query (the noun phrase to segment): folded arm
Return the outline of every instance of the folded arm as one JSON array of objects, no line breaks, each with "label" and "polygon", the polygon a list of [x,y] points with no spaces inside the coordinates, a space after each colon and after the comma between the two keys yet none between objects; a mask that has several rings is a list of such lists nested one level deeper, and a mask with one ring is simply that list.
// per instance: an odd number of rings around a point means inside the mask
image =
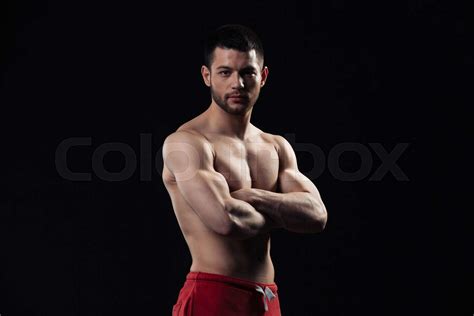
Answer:
[{"label": "folded arm", "polygon": [[232,192],[232,196],[236,198],[249,203],[260,212],[269,216],[277,223],[277,227],[282,227],[290,231],[301,233],[312,233],[321,232],[325,227],[327,220],[327,212],[318,190],[311,180],[309,179],[298,170],[296,157],[294,151],[289,143],[282,136],[276,136],[278,154],[279,154],[280,167],[278,183],[278,192],[273,192],[254,188],[248,189],[244,189]]},{"label": "folded arm", "polygon": [[211,230],[226,237],[238,239],[245,239],[267,231],[272,228],[271,221],[267,217],[259,212],[251,205],[245,201],[237,199],[231,196],[227,182],[223,175],[214,170],[213,163],[214,154],[211,146],[204,137],[194,133],[182,131],[178,131],[168,136],[165,140],[163,147],[164,168],[168,168],[174,176],[178,189],[188,204],[196,213],[204,224]]}]

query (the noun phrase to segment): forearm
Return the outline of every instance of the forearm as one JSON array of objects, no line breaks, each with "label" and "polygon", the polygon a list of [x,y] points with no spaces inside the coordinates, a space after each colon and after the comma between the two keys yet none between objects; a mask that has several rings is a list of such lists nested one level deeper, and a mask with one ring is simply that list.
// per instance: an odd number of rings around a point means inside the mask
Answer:
[{"label": "forearm", "polygon": [[250,204],[242,200],[232,199],[226,204],[227,210],[230,220],[230,226],[225,236],[234,239],[247,239],[269,231],[275,227],[275,222],[267,215],[259,212]]},{"label": "forearm", "polygon": [[302,233],[312,233],[322,231],[325,227],[327,216],[326,210],[323,202],[307,192],[278,193],[259,189],[251,189],[250,199],[247,201],[258,211],[268,215],[284,228],[290,231]]}]

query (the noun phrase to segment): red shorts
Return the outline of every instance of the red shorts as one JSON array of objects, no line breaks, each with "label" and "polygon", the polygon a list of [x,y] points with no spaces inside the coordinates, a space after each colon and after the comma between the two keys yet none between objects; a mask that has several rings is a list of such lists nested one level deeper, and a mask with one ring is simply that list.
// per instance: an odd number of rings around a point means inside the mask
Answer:
[{"label": "red shorts", "polygon": [[272,316],[279,316],[281,315],[276,283],[259,283],[248,280],[221,275],[201,272],[189,272],[172,311],[172,316],[255,316],[259,315]]}]

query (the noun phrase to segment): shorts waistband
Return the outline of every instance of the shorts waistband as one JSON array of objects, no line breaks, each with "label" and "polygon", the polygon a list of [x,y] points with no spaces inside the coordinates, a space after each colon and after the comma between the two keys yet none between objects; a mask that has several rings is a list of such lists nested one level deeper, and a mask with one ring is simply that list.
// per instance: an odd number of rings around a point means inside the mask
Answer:
[{"label": "shorts waistband", "polygon": [[276,283],[266,283],[258,282],[229,276],[211,273],[204,272],[190,271],[185,278],[188,280],[204,280],[222,282],[226,283],[235,284],[248,287],[250,289],[254,289],[257,284],[261,287],[268,287],[277,292],[278,287],[277,287]]}]

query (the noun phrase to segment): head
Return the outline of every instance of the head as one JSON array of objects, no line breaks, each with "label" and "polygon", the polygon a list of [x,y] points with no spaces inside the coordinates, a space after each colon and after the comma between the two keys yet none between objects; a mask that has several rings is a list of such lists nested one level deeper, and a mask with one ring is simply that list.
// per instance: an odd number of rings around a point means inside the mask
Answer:
[{"label": "head", "polygon": [[230,114],[237,115],[243,115],[252,109],[257,100],[260,93],[260,89],[264,86],[268,75],[268,69],[264,64],[264,56],[263,47],[258,37],[253,31],[246,27],[239,25],[224,25],[215,30],[208,38],[205,48],[204,54],[205,62],[201,69],[201,73],[203,77],[205,84],[210,87],[212,100],[222,109]]}]

